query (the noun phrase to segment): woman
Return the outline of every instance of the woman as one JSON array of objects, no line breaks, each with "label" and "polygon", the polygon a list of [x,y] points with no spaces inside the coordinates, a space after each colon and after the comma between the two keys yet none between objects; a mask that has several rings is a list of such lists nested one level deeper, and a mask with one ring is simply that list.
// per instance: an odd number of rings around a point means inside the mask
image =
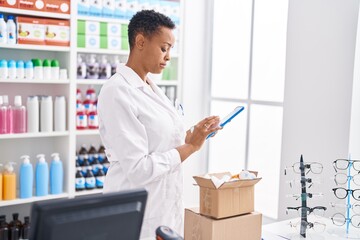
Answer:
[{"label": "woman", "polygon": [[142,237],[153,237],[158,226],[165,225],[182,235],[183,223],[182,190],[183,184],[181,163],[187,159],[190,155],[200,149],[208,135],[219,130],[219,118],[215,116],[205,118],[185,133],[185,131],[181,117],[170,101],[159,87],[148,77],[148,73],[161,73],[170,59],[170,51],[175,41],[172,31],[175,27],[174,23],[167,17],[152,10],[144,10],[134,15],[129,24],[128,31],[130,50],[129,58],[125,66],[121,66],[115,74],[104,84],[99,95],[98,106],[101,139],[106,148],[106,153],[111,164],[104,185],[104,193],[143,187],[148,191],[148,199],[142,229]]}]

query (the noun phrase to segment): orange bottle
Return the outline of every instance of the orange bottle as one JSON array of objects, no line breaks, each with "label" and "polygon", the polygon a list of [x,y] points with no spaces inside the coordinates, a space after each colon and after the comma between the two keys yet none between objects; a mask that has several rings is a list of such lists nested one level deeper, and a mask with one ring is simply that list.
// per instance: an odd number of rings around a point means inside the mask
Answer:
[{"label": "orange bottle", "polygon": [[[3,190],[2,189],[3,185],[2,180],[3,182],[3,176],[1,170],[0,173],[0,202],[2,199]],[[3,164],[0,164],[0,168],[2,165]]]},{"label": "orange bottle", "polygon": [[14,172],[13,162],[10,162],[5,165],[5,170],[3,174],[3,200],[12,200],[16,199],[16,175]]}]

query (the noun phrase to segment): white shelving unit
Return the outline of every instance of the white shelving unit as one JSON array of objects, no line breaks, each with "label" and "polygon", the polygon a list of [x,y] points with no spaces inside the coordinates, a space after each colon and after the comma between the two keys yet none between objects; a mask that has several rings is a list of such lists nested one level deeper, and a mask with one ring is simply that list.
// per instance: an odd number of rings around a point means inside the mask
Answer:
[{"label": "white shelving unit", "polygon": [[[68,80],[38,80],[0,79],[0,95],[9,95],[9,100],[12,104],[15,95],[21,95],[24,106],[26,103],[26,98],[31,95],[65,95],[67,102],[67,131],[63,132],[8,134],[0,135],[0,163],[3,164],[9,161],[16,161],[15,170],[18,178],[19,168],[21,163],[20,156],[25,154],[30,155],[34,170],[37,159],[34,157],[40,153],[44,153],[49,166],[51,161],[50,157],[51,153],[58,152],[64,165],[64,193],[57,195],[50,195],[43,197],[34,197],[26,199],[17,199],[8,201],[0,200],[0,212],[6,211],[17,212],[16,205],[23,205],[38,201],[60,198],[72,198],[85,195],[102,193],[102,189],[86,190],[78,192],[75,191],[75,163],[76,151],[82,143],[88,144],[93,141],[97,141],[100,145],[100,137],[98,129],[77,130],[75,125],[76,113],[76,89],[79,88],[83,90],[89,85],[93,85],[98,92],[107,80],[77,79],[77,54],[96,54],[119,55],[122,60],[128,57],[129,51],[125,50],[118,50],[79,48],[77,46],[77,21],[80,20],[118,23],[125,24],[129,21],[106,18],[82,16],[77,16],[77,2],[71,1],[71,14],[59,14],[0,7],[0,13],[36,17],[40,17],[60,19],[65,19],[70,21],[70,47],[61,47],[41,45],[18,44],[14,45],[0,44],[0,59],[29,60],[33,58],[48,59],[58,59],[60,63],[60,68],[67,68]],[[181,46],[179,46],[179,52],[171,55],[174,58],[177,65],[177,79],[171,80],[161,80],[155,82],[162,87],[170,86],[175,86],[177,98],[181,98],[181,53]],[[11,210],[10,206],[15,207]]]}]

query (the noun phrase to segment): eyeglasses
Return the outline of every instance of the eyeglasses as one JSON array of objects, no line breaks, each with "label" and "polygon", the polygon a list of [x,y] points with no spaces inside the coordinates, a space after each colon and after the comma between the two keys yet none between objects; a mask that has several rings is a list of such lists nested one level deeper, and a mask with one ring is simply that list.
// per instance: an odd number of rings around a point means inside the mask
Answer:
[{"label": "eyeglasses", "polygon": [[353,198],[358,201],[360,201],[360,189],[354,189],[356,190],[341,188],[335,188],[331,190],[333,190],[336,197],[340,199],[344,199],[349,195],[347,194],[351,193]]},{"label": "eyeglasses", "polygon": [[355,214],[360,214],[360,204],[356,203],[351,205],[347,204],[339,203],[330,203],[330,205],[336,209],[338,211],[344,213],[348,210],[346,209],[351,209],[353,210]]},{"label": "eyeglasses", "polygon": [[326,224],[319,222],[313,222],[315,223],[308,222],[304,220],[294,223],[290,222],[290,226],[296,228],[299,232],[302,225],[306,227],[306,229],[312,229],[317,232],[323,232],[325,230],[326,226]]},{"label": "eyeglasses", "polygon": [[354,160],[342,159],[338,159],[334,161],[333,164],[335,170],[337,173],[337,169],[340,170],[345,170],[352,164],[354,170],[359,171],[360,171],[360,160]]},{"label": "eyeglasses", "polygon": [[350,222],[354,227],[359,228],[360,228],[360,215],[354,215],[350,218],[346,218],[343,214],[339,213],[337,213],[331,218],[334,225],[341,226],[342,226],[347,222],[345,221],[350,221]]},{"label": "eyeglasses", "polygon": [[[292,210],[297,211],[300,217],[301,215],[302,217],[302,212],[304,209],[307,213],[307,215],[314,213],[315,216],[320,217],[324,216],[324,214],[327,208],[322,206],[317,206],[312,208],[308,207],[287,207],[287,210]],[[287,212],[288,215],[288,211]]]},{"label": "eyeglasses", "polygon": [[303,199],[307,198],[305,197],[311,198],[316,197],[320,197],[324,195],[321,193],[302,193],[300,194],[289,194],[285,196],[288,197],[292,197],[296,198],[297,201],[300,197]]},{"label": "eyeglasses", "polygon": [[353,176],[349,176],[343,173],[338,173],[336,174],[334,179],[336,184],[339,185],[346,184],[348,180],[348,179],[353,181],[356,185],[360,186],[360,174],[357,174]]},{"label": "eyeglasses", "polygon": [[[306,173],[307,175],[310,171],[315,174],[319,174],[321,173],[323,169],[323,165],[321,163],[313,162],[311,163],[304,163],[304,171],[305,169],[309,169]],[[286,174],[286,170],[292,168],[295,173],[301,173],[301,167],[300,163],[296,163],[289,167],[286,167],[285,170],[285,176]]]},{"label": "eyeglasses", "polygon": [[285,182],[289,183],[291,188],[296,187],[301,187],[301,184],[306,183],[307,183],[310,185],[307,187],[311,188],[314,183],[320,183],[322,182],[318,179],[306,178],[302,178],[299,180],[290,180]]}]

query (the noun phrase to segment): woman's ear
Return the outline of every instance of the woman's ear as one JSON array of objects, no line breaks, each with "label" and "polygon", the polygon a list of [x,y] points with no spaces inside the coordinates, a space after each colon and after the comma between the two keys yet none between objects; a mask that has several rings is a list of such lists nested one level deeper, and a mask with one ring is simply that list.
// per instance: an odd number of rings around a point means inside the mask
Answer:
[{"label": "woman's ear", "polygon": [[144,48],[145,38],[143,34],[139,33],[139,35],[138,33],[135,39],[135,44],[136,48],[140,49],[141,51]]}]

